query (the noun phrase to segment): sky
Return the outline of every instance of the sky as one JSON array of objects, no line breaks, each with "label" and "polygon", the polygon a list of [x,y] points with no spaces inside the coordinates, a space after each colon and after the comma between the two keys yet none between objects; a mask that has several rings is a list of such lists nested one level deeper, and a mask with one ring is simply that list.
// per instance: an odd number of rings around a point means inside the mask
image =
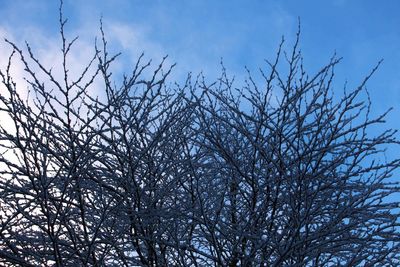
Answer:
[{"label": "sky", "polygon": [[[300,46],[308,73],[315,73],[327,62],[334,53],[344,58],[336,69],[335,89],[339,95],[346,80],[350,88],[357,86],[381,58],[385,61],[367,85],[373,104],[373,111],[379,114],[391,107],[395,109],[389,114],[387,127],[400,129],[400,123],[398,119],[400,112],[400,15],[400,1],[394,0],[377,1],[369,0],[332,0],[328,1],[308,0],[303,1],[293,0],[240,0],[185,0],[153,0],[142,1],[134,0],[65,0],[63,9],[65,17],[69,19],[66,29],[68,37],[79,36],[79,40],[72,54],[71,64],[78,73],[83,61],[92,53],[95,37],[99,35],[99,21],[102,16],[106,35],[113,52],[122,52],[121,59],[116,68],[123,71],[132,67],[140,53],[144,52],[147,58],[153,58],[156,63],[165,55],[169,55],[168,64],[177,63],[173,77],[177,80],[183,79],[188,72],[198,73],[202,71],[206,77],[215,78],[221,70],[219,63],[222,59],[229,74],[242,78],[245,73],[245,66],[256,73],[258,68],[266,68],[264,59],[273,59],[282,36],[285,37],[287,50],[293,44],[299,21],[301,25]],[[9,48],[2,40],[7,38],[20,44],[27,40],[33,47],[39,58],[50,65],[60,59],[60,46],[58,16],[59,0],[0,0],[0,66],[4,65]],[[22,77],[23,73],[16,73]]]}]

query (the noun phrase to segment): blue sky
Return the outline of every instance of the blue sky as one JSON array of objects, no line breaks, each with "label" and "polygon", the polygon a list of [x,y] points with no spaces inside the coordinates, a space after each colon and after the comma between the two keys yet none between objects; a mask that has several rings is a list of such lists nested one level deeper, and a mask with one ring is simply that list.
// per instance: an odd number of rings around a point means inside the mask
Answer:
[{"label": "blue sky", "polygon": [[[301,47],[308,70],[313,73],[326,63],[335,51],[343,60],[336,70],[337,76],[335,87],[341,94],[343,81],[348,81],[349,86],[356,86],[378,61],[383,58],[384,63],[368,85],[374,105],[374,111],[379,113],[390,107],[395,108],[388,118],[388,127],[400,128],[398,117],[400,113],[400,15],[400,1],[344,0],[318,1],[278,0],[229,1],[203,0],[172,1],[100,0],[65,0],[64,15],[70,19],[67,29],[69,36],[80,35],[81,42],[74,57],[78,60],[83,58],[93,45],[95,36],[99,34],[99,19],[102,14],[107,35],[114,51],[123,51],[121,70],[130,65],[143,50],[149,58],[157,60],[168,53],[171,62],[177,62],[176,77],[183,77],[185,73],[204,71],[206,76],[215,77],[220,71],[219,64],[221,57],[230,74],[240,77],[244,72],[244,65],[255,71],[264,65],[264,59],[272,59],[283,34],[287,41],[287,48],[293,41],[298,24],[298,16],[301,20]],[[0,35],[22,43],[25,39],[38,48],[38,53],[48,63],[57,57],[51,53],[59,53],[58,40],[58,0],[0,0]],[[0,49],[5,51],[5,44],[0,42]],[[0,52],[3,59],[5,54]]]}]

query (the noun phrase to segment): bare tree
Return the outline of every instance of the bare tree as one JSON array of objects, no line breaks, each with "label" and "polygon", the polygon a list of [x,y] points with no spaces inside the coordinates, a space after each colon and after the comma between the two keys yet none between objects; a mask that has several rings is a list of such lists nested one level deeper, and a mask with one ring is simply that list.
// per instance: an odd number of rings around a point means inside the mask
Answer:
[{"label": "bare tree", "polygon": [[[398,266],[400,253],[398,202],[388,197],[399,191],[398,182],[390,178],[400,163],[398,159],[386,160],[384,149],[398,144],[394,130],[386,130],[375,136],[369,129],[374,125],[384,123],[385,115],[371,117],[371,103],[364,86],[378,66],[365,79],[358,88],[344,92],[340,99],[333,98],[333,69],[341,60],[335,57],[315,75],[305,73],[298,47],[299,35],[291,53],[286,54],[282,63],[282,41],[275,60],[268,63],[268,70],[261,71],[262,85],[258,85],[249,71],[244,86],[238,89],[223,67],[221,78],[209,85],[201,75],[195,80],[189,75],[185,85],[172,84],[167,80],[174,66],[165,67],[164,60],[147,76],[151,64],[140,57],[130,74],[125,75],[121,81],[115,80],[109,68],[120,55],[109,55],[105,35],[101,26],[101,41],[95,44],[92,58],[75,79],[69,75],[68,59],[76,38],[69,42],[64,35],[65,21],[60,7],[60,27],[62,52],[62,79],[58,81],[49,67],[42,64],[28,44],[24,50],[6,40],[13,50],[7,68],[0,71],[3,88],[0,94],[0,117],[9,119],[13,125],[0,123],[0,263],[5,266],[338,266]],[[15,56],[23,63],[30,92],[27,100],[23,98],[10,70]],[[97,98],[91,91],[99,79],[103,82],[102,97]]]},{"label": "bare tree", "polygon": [[370,117],[371,105],[370,100],[357,100],[365,90],[365,84],[378,67],[373,69],[358,88],[344,94],[340,100],[334,101],[332,94],[333,69],[341,59],[334,58],[314,76],[308,76],[303,68],[301,55],[298,49],[298,37],[291,54],[285,54],[288,66],[287,77],[283,77],[278,70],[281,54],[280,48],[274,62],[267,62],[270,68],[268,73],[262,72],[265,84],[262,89],[257,86],[250,74],[245,86],[236,91],[224,70],[220,81],[211,87],[203,85],[204,95],[195,121],[199,131],[197,138],[199,150],[203,150],[200,167],[193,170],[198,180],[197,199],[200,221],[198,230],[201,241],[196,245],[220,266],[358,266],[373,266],[377,264],[384,266],[396,266],[399,262],[398,202],[390,202],[386,197],[398,191],[398,183],[387,180],[399,165],[399,160],[385,161],[384,146],[398,144],[393,130],[387,130],[376,136],[370,136],[369,129],[371,125],[383,123],[386,113],[375,118]]}]

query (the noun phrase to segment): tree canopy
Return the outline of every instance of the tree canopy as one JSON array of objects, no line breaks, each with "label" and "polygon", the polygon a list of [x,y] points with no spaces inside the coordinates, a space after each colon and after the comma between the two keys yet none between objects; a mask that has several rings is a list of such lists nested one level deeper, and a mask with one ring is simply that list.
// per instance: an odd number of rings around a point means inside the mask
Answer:
[{"label": "tree canopy", "polygon": [[[356,89],[345,89],[339,98],[333,96],[334,67],[341,61],[335,56],[315,74],[306,73],[299,47],[299,33],[291,51],[283,53],[282,42],[275,58],[260,71],[261,83],[249,71],[243,84],[239,87],[223,68],[220,78],[213,83],[207,83],[202,75],[189,76],[184,84],[171,83],[169,79],[175,65],[167,66],[164,60],[156,67],[139,57],[136,65],[121,80],[115,79],[110,70],[120,55],[109,55],[105,32],[94,46],[94,54],[77,79],[69,76],[68,57],[76,39],[69,40],[64,36],[66,22],[60,12],[62,79],[57,79],[49,66],[43,65],[29,45],[22,47],[6,40],[13,50],[7,68],[1,70],[0,115],[0,263],[5,266],[330,266],[398,266],[400,259],[399,202],[389,197],[399,190],[398,180],[390,178],[400,163],[399,159],[386,159],[384,152],[387,147],[397,145],[396,130],[384,130],[385,114],[375,117],[371,116],[371,102],[364,87],[376,67]],[[23,63],[30,92],[25,98],[10,69],[14,59]],[[371,134],[369,128],[381,124],[380,134]]]}]

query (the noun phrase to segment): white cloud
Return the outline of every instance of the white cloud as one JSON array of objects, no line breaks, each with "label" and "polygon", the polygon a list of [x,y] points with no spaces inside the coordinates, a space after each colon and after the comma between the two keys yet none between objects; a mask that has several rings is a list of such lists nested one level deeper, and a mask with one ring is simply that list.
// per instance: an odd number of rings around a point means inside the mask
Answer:
[{"label": "white cloud", "polygon": [[[11,32],[4,28],[0,27],[0,37],[2,41],[0,44],[0,68],[4,74],[8,64],[9,58],[12,52],[12,47],[3,40],[6,38],[11,42],[15,42],[17,40]],[[27,84],[24,78],[24,67],[17,54],[15,54],[13,58],[10,70],[14,82],[21,88],[20,93],[25,96],[27,91]],[[0,94],[6,94],[7,90],[5,86],[2,83],[0,86]]]},{"label": "white cloud", "polygon": [[[23,51],[25,59],[40,81],[43,82],[49,91],[54,89],[53,95],[62,99],[64,96],[58,91],[44,72],[40,70],[34,61],[30,59],[24,40],[28,40],[34,54],[46,69],[51,70],[54,77],[64,87],[63,81],[64,79],[63,72],[63,55],[61,49],[61,42],[60,36],[48,36],[45,32],[38,28],[30,27],[30,29],[22,32],[16,32],[7,28],[0,26],[0,36],[2,40],[5,38],[14,43],[17,47]],[[74,46],[72,47],[67,59],[69,82],[71,83],[79,78],[85,66],[93,56],[95,51],[94,46],[94,37],[91,42],[82,38],[77,40]],[[33,80],[29,73],[25,71],[25,67],[20,58],[19,54],[15,52],[10,69],[10,75],[15,83],[17,92],[23,100],[27,99],[29,90],[30,99],[35,97],[30,85],[25,80]],[[5,74],[8,64],[8,59],[13,49],[7,42],[4,41],[0,42],[0,69]],[[0,111],[0,125],[8,132],[12,134],[15,133],[14,121],[8,116],[6,112]],[[96,95],[100,94],[102,83],[98,78],[92,88],[92,93]],[[2,83],[0,85],[0,94],[8,99],[9,96],[6,85]],[[17,160],[15,155],[11,150],[2,156],[4,156],[13,161]],[[94,70],[90,70],[86,80],[81,81],[84,85],[91,76]],[[0,147],[0,153],[4,153],[6,150]],[[31,100],[28,104],[34,109]],[[3,141],[0,141],[2,145],[7,144]],[[96,60],[93,67],[97,67]],[[0,107],[4,104],[0,103]]]}]

